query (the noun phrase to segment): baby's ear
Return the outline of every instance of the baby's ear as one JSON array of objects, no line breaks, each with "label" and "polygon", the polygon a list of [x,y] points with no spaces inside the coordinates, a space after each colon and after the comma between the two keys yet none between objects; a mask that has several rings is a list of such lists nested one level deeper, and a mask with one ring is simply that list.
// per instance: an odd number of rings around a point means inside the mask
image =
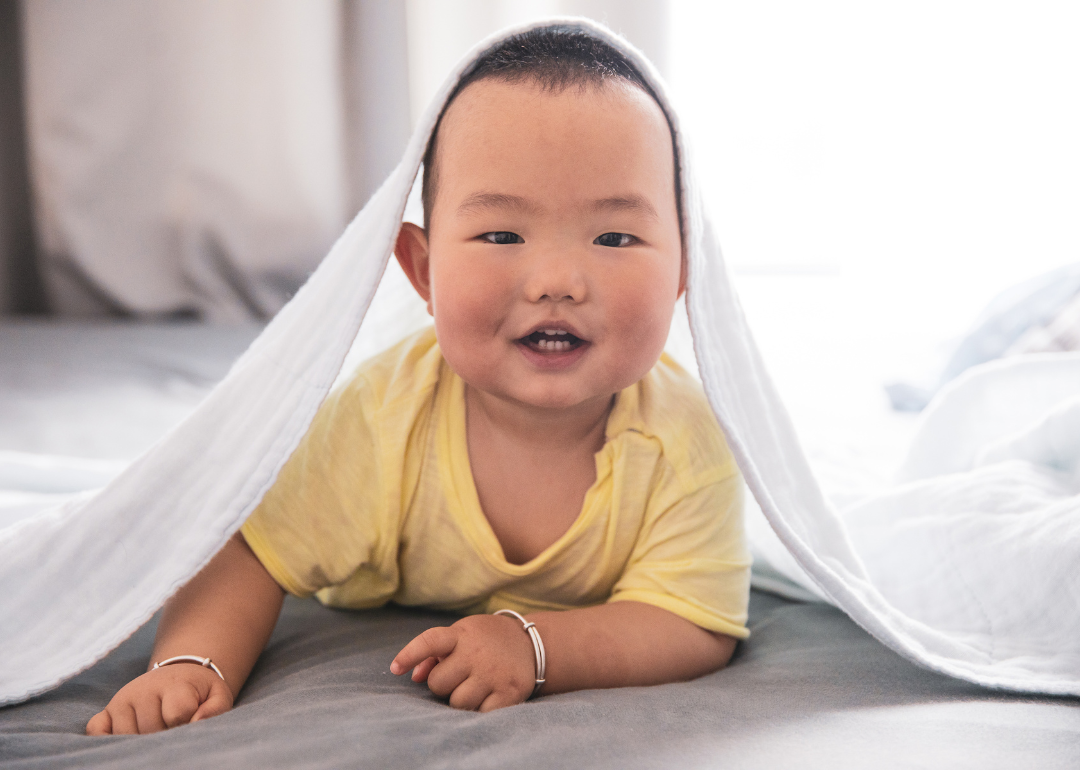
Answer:
[{"label": "baby's ear", "polygon": [[395,247],[395,255],[401,267],[415,289],[427,305],[429,314],[433,313],[431,300],[428,239],[425,230],[413,223],[404,222],[399,231]]}]

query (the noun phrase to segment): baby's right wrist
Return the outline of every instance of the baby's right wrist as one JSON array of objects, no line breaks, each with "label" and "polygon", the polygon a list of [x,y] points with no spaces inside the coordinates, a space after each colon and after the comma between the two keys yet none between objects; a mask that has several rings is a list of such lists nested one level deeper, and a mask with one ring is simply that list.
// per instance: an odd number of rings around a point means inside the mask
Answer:
[{"label": "baby's right wrist", "polygon": [[167,666],[180,663],[189,663],[198,665],[211,670],[224,682],[226,681],[224,676],[218,667],[214,664],[210,658],[192,655],[178,655],[154,663],[150,670],[152,671]]}]

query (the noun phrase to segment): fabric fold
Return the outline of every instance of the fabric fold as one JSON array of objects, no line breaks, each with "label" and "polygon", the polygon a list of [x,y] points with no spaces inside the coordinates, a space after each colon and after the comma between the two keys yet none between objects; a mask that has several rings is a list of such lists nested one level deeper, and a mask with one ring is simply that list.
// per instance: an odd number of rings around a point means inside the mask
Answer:
[{"label": "fabric fold", "polygon": [[[252,511],[300,441],[345,362],[377,352],[395,332],[394,303],[383,303],[378,314],[367,314],[384,273],[423,152],[445,100],[465,70],[484,51],[507,36],[551,21],[508,30],[480,43],[451,74],[418,125],[400,164],[342,235],[317,270],[194,413],[101,490],[0,529],[0,684],[0,704],[19,701],[50,689],[101,659],[144,623],[219,550]],[[671,121],[680,150],[688,273],[687,311],[700,375],[707,395],[759,507],[784,546],[824,595],[881,641],[922,666],[984,685],[1020,691],[1080,695],[1080,616],[1075,605],[1080,570],[1064,571],[1069,553],[1080,553],[1080,527],[1058,526],[1053,543],[1054,574],[1071,583],[1056,592],[1025,595],[1026,570],[1036,569],[1044,540],[1033,536],[1012,574],[1007,546],[995,556],[1004,571],[995,580],[1016,582],[1011,593],[992,585],[979,592],[982,623],[938,623],[924,610],[965,589],[958,578],[912,581],[922,594],[904,593],[903,558],[886,581],[857,546],[867,542],[863,528],[857,540],[841,515],[824,497],[787,413],[771,381],[742,312],[690,169],[690,155],[660,76],[638,51],[606,29],[583,18],[552,20],[585,28],[624,52],[641,70]],[[1022,624],[997,622],[1012,617],[1021,598],[1055,621],[1057,649],[1027,634]],[[981,564],[997,530],[984,517],[966,550],[962,531],[953,528],[956,568]],[[876,528],[887,537],[910,526],[909,509],[893,507],[877,517]],[[971,516],[944,516],[923,530],[931,538],[943,520],[971,522]],[[905,548],[920,549],[926,538],[907,538]],[[975,613],[971,606],[956,601],[958,612]],[[1013,521],[1013,536],[1027,536]]]}]

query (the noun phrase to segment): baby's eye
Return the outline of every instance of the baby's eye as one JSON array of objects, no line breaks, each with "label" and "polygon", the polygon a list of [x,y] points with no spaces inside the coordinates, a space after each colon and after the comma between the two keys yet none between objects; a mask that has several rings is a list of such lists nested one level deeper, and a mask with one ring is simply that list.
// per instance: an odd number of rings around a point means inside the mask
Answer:
[{"label": "baby's eye", "polygon": [[481,238],[491,243],[501,245],[506,245],[520,243],[524,243],[523,239],[515,233],[507,231],[496,231],[482,234]]},{"label": "baby's eye", "polygon": [[607,247],[623,247],[631,244],[635,240],[634,236],[624,233],[610,232],[598,236],[593,242],[594,244]]}]

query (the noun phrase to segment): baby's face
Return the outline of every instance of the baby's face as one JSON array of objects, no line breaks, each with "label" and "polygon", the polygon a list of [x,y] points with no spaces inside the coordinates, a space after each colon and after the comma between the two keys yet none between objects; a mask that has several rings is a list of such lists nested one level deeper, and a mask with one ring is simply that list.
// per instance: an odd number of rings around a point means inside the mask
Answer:
[{"label": "baby's face", "polygon": [[513,403],[543,409],[566,409],[598,402],[641,379],[661,356],[682,284],[682,250],[675,196],[672,140],[664,115],[653,99],[636,87],[619,82],[550,94],[527,82],[513,84],[491,79],[471,84],[457,97],[443,118],[438,139],[436,195],[428,233],[409,225],[401,238],[427,254],[416,263],[414,283],[429,304],[443,356],[469,386]]}]

